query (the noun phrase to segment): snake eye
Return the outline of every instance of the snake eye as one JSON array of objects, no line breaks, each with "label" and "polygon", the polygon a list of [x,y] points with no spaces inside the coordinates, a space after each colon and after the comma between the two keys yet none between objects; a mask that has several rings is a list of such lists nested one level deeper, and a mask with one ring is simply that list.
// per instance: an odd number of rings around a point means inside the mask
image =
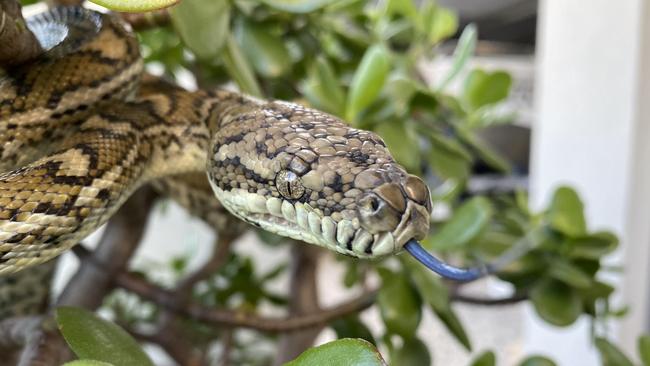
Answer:
[{"label": "snake eye", "polygon": [[298,199],[302,197],[305,191],[305,189],[300,178],[294,172],[286,170],[282,170],[277,174],[275,182],[277,188],[280,194],[284,197],[288,199]]}]

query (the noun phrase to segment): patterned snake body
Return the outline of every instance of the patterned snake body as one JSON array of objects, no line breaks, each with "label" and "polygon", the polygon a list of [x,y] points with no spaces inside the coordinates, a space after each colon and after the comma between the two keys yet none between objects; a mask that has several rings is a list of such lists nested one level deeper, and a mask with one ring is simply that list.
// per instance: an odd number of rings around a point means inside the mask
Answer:
[{"label": "patterned snake body", "polygon": [[428,233],[431,204],[427,186],[418,178],[409,174],[393,160],[380,137],[370,132],[353,129],[335,117],[291,103],[262,101],[229,91],[185,91],[154,78],[141,76],[143,67],[135,37],[118,18],[78,8],[57,8],[27,21],[46,51],[42,58],[8,71],[0,81],[0,166],[5,172],[0,175],[0,275],[49,260],[74,245],[105,222],[137,187],[152,180],[178,174],[206,171],[216,196],[231,214],[266,230],[322,246],[353,257],[376,257],[398,252],[409,239],[421,239]]}]

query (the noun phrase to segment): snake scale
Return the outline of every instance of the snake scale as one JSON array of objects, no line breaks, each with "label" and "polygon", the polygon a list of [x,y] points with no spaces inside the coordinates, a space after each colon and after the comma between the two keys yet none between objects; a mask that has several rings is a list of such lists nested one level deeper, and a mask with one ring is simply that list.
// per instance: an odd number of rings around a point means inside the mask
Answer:
[{"label": "snake scale", "polygon": [[0,80],[0,222],[0,274],[7,274],[48,261],[71,247],[108,220],[133,191],[143,184],[176,174],[206,172],[217,199],[232,215],[263,229],[351,256],[362,258],[380,257],[399,252],[410,239],[421,239],[429,232],[430,194],[425,183],[395,162],[381,138],[372,132],[355,129],[331,115],[293,103],[261,100],[226,90],[188,91],[144,75],[137,39],[118,17],[75,7],[61,7],[28,19],[28,25],[46,51],[38,60],[8,70]]}]

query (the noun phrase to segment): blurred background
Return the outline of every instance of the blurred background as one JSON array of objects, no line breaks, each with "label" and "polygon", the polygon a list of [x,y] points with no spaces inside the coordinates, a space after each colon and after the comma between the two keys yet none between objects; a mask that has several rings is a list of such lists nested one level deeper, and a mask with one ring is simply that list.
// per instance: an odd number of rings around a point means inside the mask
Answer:
[{"label": "blurred background", "polygon": [[[585,201],[585,214],[590,229],[610,230],[620,237],[621,246],[604,261],[609,266],[623,268],[621,273],[608,279],[617,289],[613,296],[613,307],[629,306],[626,317],[608,321],[608,334],[626,352],[634,354],[638,335],[649,331],[650,225],[650,47],[650,7],[645,0],[610,1],[606,0],[539,1],[525,0],[438,0],[439,4],[457,12],[459,27],[455,36],[441,44],[434,59],[422,61],[420,67],[428,85],[439,85],[453,66],[459,37],[466,24],[476,24],[478,31],[478,42],[464,74],[477,67],[487,70],[505,70],[513,77],[508,99],[498,107],[503,115],[513,112],[511,125],[495,124],[479,131],[480,138],[511,163],[513,175],[498,175],[488,166],[476,164],[467,185],[469,191],[480,192],[528,190],[532,209],[541,209],[550,203],[552,192],[560,185],[571,185]],[[471,338],[475,352],[491,348],[497,353],[499,364],[513,365],[525,355],[535,353],[547,355],[561,365],[594,365],[599,363],[598,353],[591,340],[592,324],[585,315],[570,327],[557,327],[541,320],[528,301],[496,308],[465,304],[453,305]],[[188,256],[190,266],[198,266],[212,249],[213,233],[205,224],[191,217],[173,203],[166,203],[156,209],[135,262],[136,267],[144,268],[168,261],[172,256]],[[437,365],[465,365],[476,353],[468,353],[433,315],[425,313],[418,329],[419,338],[427,344]],[[289,258],[289,247],[260,245],[255,234],[249,233],[240,240],[237,251],[255,258],[260,272],[268,271]],[[491,278],[471,285],[473,293],[494,297],[511,292],[511,285]],[[346,297],[347,290],[337,282],[321,281],[319,291],[322,305],[332,305]],[[324,279],[345,272],[344,266],[332,256],[324,258],[319,268]],[[374,332],[382,332],[379,310],[372,308],[361,316]],[[57,278],[59,288],[75,268],[75,259],[69,255]],[[446,89],[451,93],[462,91],[464,77],[460,76]],[[333,330],[324,330],[316,343],[322,343],[335,337]],[[271,286],[279,291],[287,288],[287,281],[280,279]]]}]

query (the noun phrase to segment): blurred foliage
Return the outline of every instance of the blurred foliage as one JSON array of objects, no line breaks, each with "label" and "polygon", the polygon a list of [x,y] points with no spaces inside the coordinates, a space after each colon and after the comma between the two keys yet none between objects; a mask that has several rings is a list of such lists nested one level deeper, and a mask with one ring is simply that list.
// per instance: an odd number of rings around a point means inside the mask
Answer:
[{"label": "blurred foliage", "polygon": [[[509,264],[497,277],[513,287],[513,296],[529,299],[540,317],[554,326],[570,326],[582,315],[598,323],[625,312],[610,309],[609,298],[615,288],[602,280],[602,258],[617,248],[617,237],[611,233],[589,231],[580,198],[569,186],[557,189],[548,207],[536,212],[531,211],[525,192],[473,195],[467,189],[475,165],[481,163],[504,175],[512,174],[508,161],[480,139],[479,131],[509,116],[496,117],[499,105],[508,97],[513,80],[505,70],[467,69],[477,42],[477,29],[471,24],[461,31],[448,73],[436,76],[440,83],[429,85],[421,61],[435,56],[437,46],[459,31],[457,15],[432,1],[386,0],[368,2],[360,0],[185,0],[171,9],[171,25],[139,32],[143,54],[150,71],[207,89],[234,82],[241,91],[257,96],[300,102],[346,119],[353,126],[375,131],[382,136],[396,159],[410,172],[425,178],[430,186],[436,209],[449,214],[435,216],[430,235],[422,244],[459,266],[493,259],[512,247],[525,247],[529,253]],[[330,325],[339,338],[361,338],[387,351],[387,358],[394,365],[425,365],[435,358],[416,333],[424,312],[432,312],[467,351],[472,351],[472,340],[451,304],[457,289],[433,275],[409,257],[400,256],[375,263],[338,258],[347,271],[340,281],[347,287],[358,286],[375,273],[382,284],[377,303],[385,328],[379,333],[372,332],[357,315],[337,320]],[[268,273],[258,273],[254,261],[235,252],[224,267],[194,288],[194,298],[202,304],[254,311],[262,305],[283,308],[287,299],[268,290],[268,284],[286,271],[283,265]],[[154,324],[160,311],[123,292],[117,292],[105,303],[118,323],[138,327]],[[254,348],[262,344],[275,342],[272,336],[259,334],[243,339],[235,338],[233,364],[267,365],[272,357],[268,350]],[[218,330],[187,321],[195,342],[209,349],[223,337]],[[617,364],[626,357],[603,338],[594,338],[606,364]],[[489,351],[476,356],[473,365],[495,365],[495,354]],[[169,270],[179,277],[185,272],[187,259],[180,258],[170,263]],[[523,360],[521,365],[553,365],[552,361],[538,355]],[[259,235],[269,246],[286,245],[284,240],[266,232]],[[310,364],[307,359],[319,356],[316,351],[309,351],[291,364]],[[650,353],[644,337],[641,355],[646,364]],[[453,82],[463,85],[457,96],[448,92]],[[325,352],[341,342],[318,347]]]}]

